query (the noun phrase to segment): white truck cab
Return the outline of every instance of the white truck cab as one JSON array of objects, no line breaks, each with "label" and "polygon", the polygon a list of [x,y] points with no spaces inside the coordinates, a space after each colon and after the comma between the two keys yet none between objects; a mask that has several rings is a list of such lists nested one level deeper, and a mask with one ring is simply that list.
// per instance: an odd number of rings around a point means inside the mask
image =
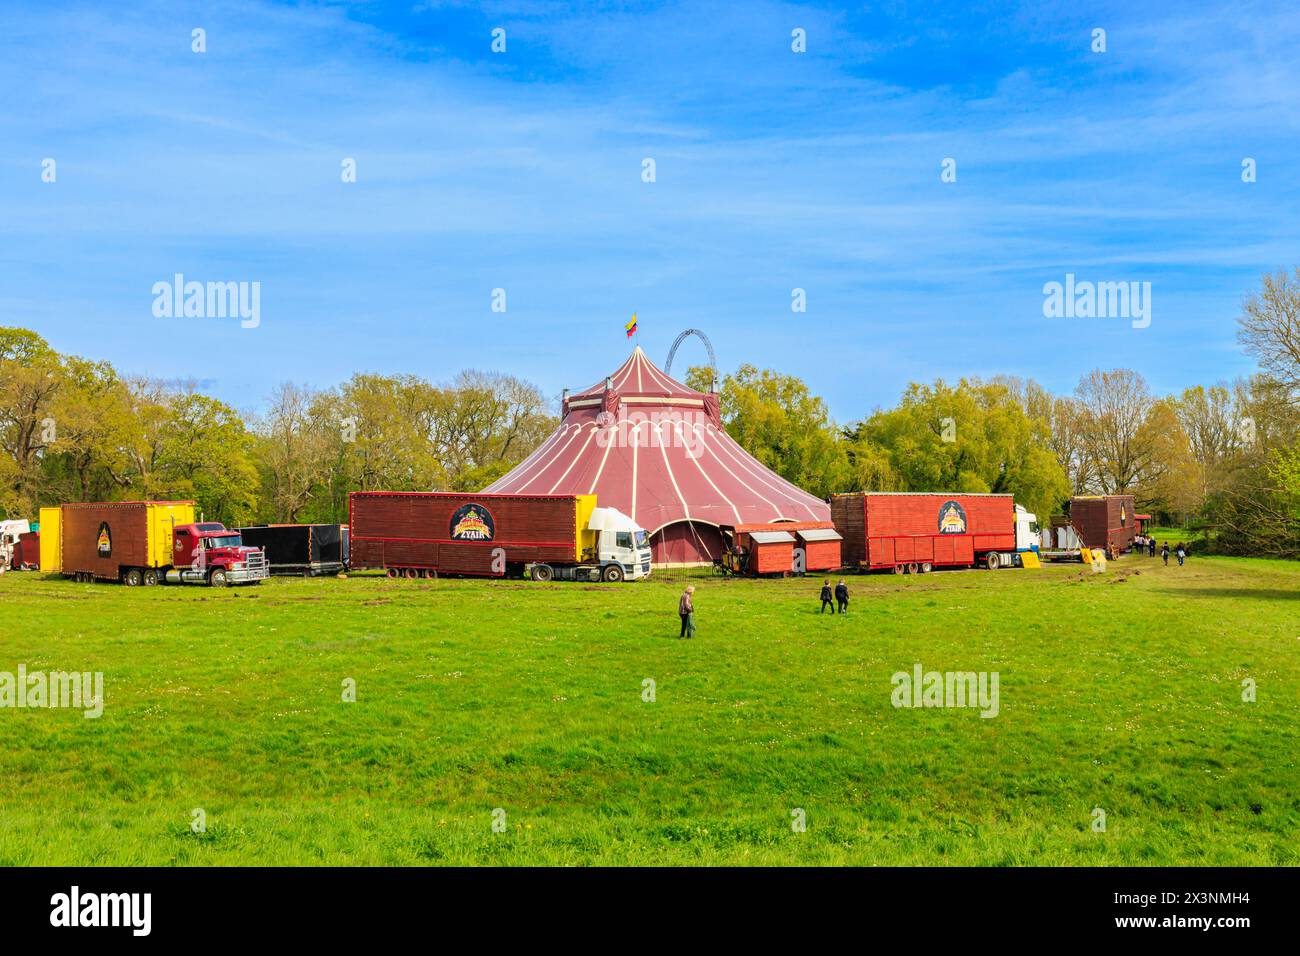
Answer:
[{"label": "white truck cab", "polygon": [[1028,512],[1023,506],[1016,504],[1015,509],[1015,544],[1017,552],[1034,550],[1039,550],[1040,535],[1039,528],[1035,514]]},{"label": "white truck cab", "polygon": [[11,565],[14,550],[20,536],[29,532],[31,528],[30,523],[26,520],[2,520],[0,524],[0,568],[7,568]]},{"label": "white truck cab", "polygon": [[625,579],[635,580],[647,577],[651,574],[651,552],[648,533],[628,516],[613,508],[598,507],[593,510],[588,529],[598,533],[597,557],[602,567],[620,566]]}]

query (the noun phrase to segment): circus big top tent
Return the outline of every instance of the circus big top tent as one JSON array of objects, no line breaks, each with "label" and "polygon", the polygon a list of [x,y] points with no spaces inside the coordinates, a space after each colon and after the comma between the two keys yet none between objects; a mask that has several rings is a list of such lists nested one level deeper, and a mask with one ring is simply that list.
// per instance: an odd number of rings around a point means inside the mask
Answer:
[{"label": "circus big top tent", "polygon": [[651,533],[655,562],[662,565],[706,562],[723,550],[718,526],[786,521],[830,521],[829,505],[781,478],[741,448],[722,428],[717,395],[700,393],[668,377],[637,348],[618,370],[597,384],[564,398],[561,426],[526,459],[483,492],[487,493],[546,494],[597,493],[600,505],[623,510]]}]

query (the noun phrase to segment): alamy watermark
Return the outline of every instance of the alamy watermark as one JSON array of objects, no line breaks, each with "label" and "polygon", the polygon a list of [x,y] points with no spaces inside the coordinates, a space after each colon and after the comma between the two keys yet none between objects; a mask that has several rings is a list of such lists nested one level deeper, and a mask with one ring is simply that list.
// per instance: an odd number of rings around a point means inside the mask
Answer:
[{"label": "alamy watermark", "polygon": [[1000,672],[954,672],[924,671],[922,663],[915,663],[911,673],[904,671],[895,672],[890,679],[894,688],[891,698],[894,708],[979,708],[981,718],[997,717],[1000,707],[999,693],[1000,683]]},{"label": "alamy watermark", "polygon": [[25,664],[20,664],[16,672],[0,671],[0,708],[82,709],[84,718],[94,719],[102,716],[104,703],[104,677],[102,672],[82,672],[40,671],[28,672]]},{"label": "alamy watermark", "polygon": [[670,409],[647,413],[627,410],[626,406],[620,406],[618,415],[605,411],[596,414],[596,443],[599,448],[614,447],[620,448],[683,447],[690,459],[700,458],[704,450],[704,434],[710,419],[705,413]]},{"label": "alamy watermark", "polygon": [[1108,282],[1076,281],[1074,273],[1067,273],[1064,283],[1053,281],[1046,283],[1042,290],[1044,297],[1042,309],[1045,318],[1114,318],[1131,319],[1132,328],[1141,329],[1150,327],[1152,314],[1152,299],[1151,282],[1126,281]]},{"label": "alamy watermark", "polygon": [[152,312],[157,318],[241,318],[240,326],[248,330],[260,326],[260,281],[207,282],[187,281],[182,273],[176,273],[171,282],[161,281],[154,283],[151,290],[154,297]]}]

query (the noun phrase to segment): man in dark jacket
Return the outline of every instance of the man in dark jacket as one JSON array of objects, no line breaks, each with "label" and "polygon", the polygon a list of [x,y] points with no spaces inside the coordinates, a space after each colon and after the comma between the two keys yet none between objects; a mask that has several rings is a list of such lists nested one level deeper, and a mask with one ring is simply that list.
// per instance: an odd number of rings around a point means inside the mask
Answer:
[{"label": "man in dark jacket", "polygon": [[1150,537],[1148,540],[1148,551],[1150,559],[1156,556],[1157,543],[1155,537]]},{"label": "man in dark jacket", "polygon": [[827,607],[830,607],[833,615],[835,612],[835,608],[832,602],[832,589],[827,578],[820,591],[821,609],[818,614],[824,613]]},{"label": "man in dark jacket", "polygon": [[1164,543],[1161,547],[1161,555],[1164,565],[1167,566],[1170,552],[1168,544]]},{"label": "man in dark jacket", "polygon": [[683,593],[679,601],[679,614],[681,618],[681,632],[679,637],[689,639],[693,638],[695,631],[692,596],[695,589],[694,586],[688,586]]},{"label": "man in dark jacket", "polygon": [[847,613],[848,601],[849,600],[848,589],[842,578],[838,583],[835,589],[835,595],[838,606],[838,612],[842,614]]}]

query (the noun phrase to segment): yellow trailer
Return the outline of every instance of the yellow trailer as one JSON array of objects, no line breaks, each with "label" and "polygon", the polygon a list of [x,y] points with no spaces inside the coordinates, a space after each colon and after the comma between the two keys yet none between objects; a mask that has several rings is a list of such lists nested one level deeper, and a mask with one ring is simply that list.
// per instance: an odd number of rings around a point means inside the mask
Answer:
[{"label": "yellow trailer", "polygon": [[[53,570],[86,579],[120,580],[126,569],[158,571],[175,565],[173,530],[179,526],[192,525],[195,520],[194,501],[136,501],[124,502],[66,504],[57,509],[42,509],[41,516],[43,527],[54,527],[56,534],[42,534],[42,570]],[[48,541],[52,563],[48,569],[44,564]]]},{"label": "yellow trailer", "polygon": [[40,568],[42,572],[58,572],[62,570],[61,555],[61,507],[46,507],[39,510],[39,522],[41,530],[40,545]]}]

